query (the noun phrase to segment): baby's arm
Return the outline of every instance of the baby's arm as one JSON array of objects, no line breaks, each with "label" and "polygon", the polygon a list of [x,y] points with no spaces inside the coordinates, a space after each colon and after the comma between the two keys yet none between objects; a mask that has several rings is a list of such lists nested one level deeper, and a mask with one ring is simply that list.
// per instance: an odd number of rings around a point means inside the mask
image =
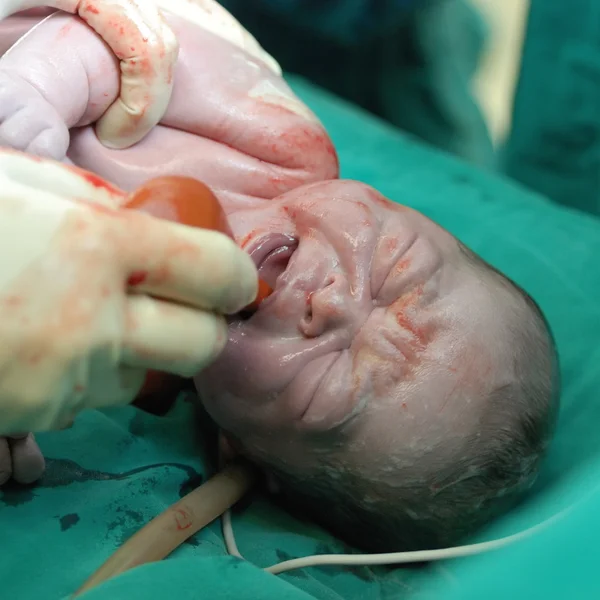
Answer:
[{"label": "baby's arm", "polygon": [[111,105],[119,93],[119,61],[101,38],[78,19],[64,14],[56,14],[33,30],[0,60],[0,144],[62,160],[67,152],[74,163],[94,171],[125,189],[134,189],[149,177],[167,174],[189,175],[204,180],[223,196],[268,199],[304,183],[338,177],[337,157],[330,139],[318,120],[292,92],[264,54],[231,26],[218,28],[212,13],[200,13],[186,20],[170,15],[169,22],[181,43],[181,50],[174,74],[174,92],[161,126],[131,148],[117,152],[103,145],[90,127]]},{"label": "baby's arm", "polygon": [[0,22],[0,57],[23,36],[44,18],[55,12],[55,9],[47,8],[38,8],[19,12],[1,21]]},{"label": "baby's arm", "polygon": [[80,20],[69,15],[56,14],[34,29],[0,60],[0,144],[62,160],[67,156],[76,164],[93,171],[126,190],[135,189],[149,177],[170,174],[193,176],[207,182],[225,200],[269,199],[304,183],[338,177],[337,157],[331,141],[319,121],[292,92],[274,68],[254,52],[242,50],[246,42],[234,43],[213,31],[210,23],[200,28],[197,23],[170,15],[169,22],[181,43],[181,52],[175,68],[173,96],[160,125],[133,147],[117,151],[103,145],[90,125],[98,120],[119,95],[119,61],[101,38]]},{"label": "baby's arm", "polygon": [[69,129],[94,122],[105,112],[117,97],[119,92],[118,59],[96,33],[80,20],[70,15],[57,13],[32,31],[0,59],[0,146],[6,146],[59,160],[65,157],[69,142]]},{"label": "baby's arm", "polygon": [[172,174],[194,177],[203,181],[216,191],[228,211],[235,205],[253,203],[258,199],[271,199],[301,184],[338,177],[338,168],[335,150],[327,133],[314,115],[293,93],[282,78],[265,64],[212,32],[176,17],[170,17],[169,22],[177,34],[181,50],[175,70],[175,84],[170,104],[159,126],[133,147],[116,152],[101,145],[90,128],[73,131],[69,155],[73,162],[106,178],[125,190],[135,189],[149,177]]}]

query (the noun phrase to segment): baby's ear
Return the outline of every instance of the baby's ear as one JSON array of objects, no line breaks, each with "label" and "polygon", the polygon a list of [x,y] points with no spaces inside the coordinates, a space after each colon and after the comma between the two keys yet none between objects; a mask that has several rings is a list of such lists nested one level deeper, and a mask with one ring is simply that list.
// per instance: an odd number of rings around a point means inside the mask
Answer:
[{"label": "baby's ear", "polygon": [[57,111],[42,95],[33,85],[23,79],[15,72],[11,70],[2,70],[0,62],[0,147],[9,148],[22,151],[42,157],[60,161],[65,158],[69,143],[69,131],[62,118]]}]

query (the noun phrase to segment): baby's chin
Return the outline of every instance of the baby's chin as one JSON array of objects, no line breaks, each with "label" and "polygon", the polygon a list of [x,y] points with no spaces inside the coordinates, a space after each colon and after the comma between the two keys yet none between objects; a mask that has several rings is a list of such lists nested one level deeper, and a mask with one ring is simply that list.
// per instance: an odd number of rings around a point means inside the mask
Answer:
[{"label": "baby's chin", "polygon": [[268,344],[264,339],[252,340],[244,339],[243,344],[233,344],[210,366],[194,378],[200,399],[211,416],[220,426],[237,434],[249,428],[256,432],[271,432],[278,431],[286,433],[330,429],[340,421],[340,417],[349,412],[347,397],[350,390],[342,373],[346,368],[345,360],[340,361],[339,352],[323,352],[317,343],[311,347],[307,344],[300,350],[285,352],[284,347],[292,349],[283,339],[277,344]]}]

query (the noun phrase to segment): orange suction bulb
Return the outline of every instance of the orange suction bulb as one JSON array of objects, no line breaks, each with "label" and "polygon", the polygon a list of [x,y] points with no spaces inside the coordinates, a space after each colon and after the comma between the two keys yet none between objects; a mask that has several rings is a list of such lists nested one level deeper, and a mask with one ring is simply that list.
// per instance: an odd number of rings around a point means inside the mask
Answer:
[{"label": "orange suction bulb", "polygon": [[211,190],[204,184],[192,178],[173,176],[165,176],[148,181],[134,192],[130,197],[124,208],[133,209],[147,213],[162,219],[194,227],[209,229],[221,232],[233,238],[231,231],[224,212],[218,200]]},{"label": "orange suction bulb", "polygon": [[259,278],[258,283],[258,291],[256,299],[246,307],[242,312],[251,313],[255,312],[263,301],[273,293],[273,289],[265,282]]}]

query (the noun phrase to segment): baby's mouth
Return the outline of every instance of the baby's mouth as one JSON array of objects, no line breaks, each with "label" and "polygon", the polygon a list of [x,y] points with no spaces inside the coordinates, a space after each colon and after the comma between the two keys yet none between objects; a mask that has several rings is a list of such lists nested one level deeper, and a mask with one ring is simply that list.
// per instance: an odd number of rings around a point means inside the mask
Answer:
[{"label": "baby's mouth", "polygon": [[249,249],[249,254],[254,261],[259,273],[259,277],[275,290],[279,278],[285,271],[294,252],[298,246],[298,241],[293,237],[283,234],[271,234],[261,238]]},{"label": "baby's mouth", "polygon": [[272,290],[271,294],[258,305],[250,310],[245,310],[232,318],[228,318],[228,322],[232,323],[238,320],[247,321],[260,309],[263,304],[270,304],[276,294],[276,288],[278,279],[285,271],[295,250],[298,246],[298,240],[286,234],[270,234],[260,238],[249,248],[248,253],[253,260],[257,268],[260,280],[268,285]]}]

